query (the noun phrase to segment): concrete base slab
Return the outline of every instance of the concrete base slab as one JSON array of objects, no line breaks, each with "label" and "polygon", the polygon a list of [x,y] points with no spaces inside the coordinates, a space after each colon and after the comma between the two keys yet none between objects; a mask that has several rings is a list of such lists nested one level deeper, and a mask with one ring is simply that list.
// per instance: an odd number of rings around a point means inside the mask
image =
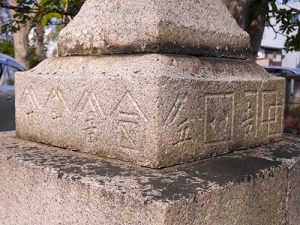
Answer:
[{"label": "concrete base slab", "polygon": [[265,225],[288,224],[296,225],[300,223],[299,199],[300,175],[300,138],[289,136],[280,142],[256,148],[170,168],[158,170],[143,168],[113,160],[106,160],[82,153],[68,151],[16,138],[14,133],[1,133],[0,138],[0,225],[7,225],[17,224],[28,225],[36,224],[43,225],[73,224],[140,225],[190,225],[195,224],[204,225],[261,224]]},{"label": "concrete base slab", "polygon": [[285,80],[271,76],[261,67],[248,61],[169,55],[147,54],[149,55],[134,55],[91,57],[67,57],[49,59],[44,61],[32,70],[16,75],[16,119],[17,133],[19,137],[52,145],[132,162],[149,167],[158,168],[170,166],[226,153],[233,150],[246,148],[278,140],[282,137],[285,90]]}]

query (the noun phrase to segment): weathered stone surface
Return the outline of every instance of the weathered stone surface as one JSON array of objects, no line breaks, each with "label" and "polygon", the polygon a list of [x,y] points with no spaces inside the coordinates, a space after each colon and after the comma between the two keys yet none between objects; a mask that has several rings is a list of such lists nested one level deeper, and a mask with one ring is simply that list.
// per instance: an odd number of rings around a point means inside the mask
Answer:
[{"label": "weathered stone surface", "polygon": [[272,77],[257,65],[243,60],[232,60],[151,54],[151,55],[89,57],[73,57],[48,59],[32,70],[16,75],[16,120],[18,136],[24,138],[53,145],[133,162],[148,167],[165,167],[219,154],[280,139],[282,135],[285,84],[283,79]]},{"label": "weathered stone surface", "polygon": [[299,197],[300,189],[300,164],[298,161],[297,163],[293,168],[290,177],[289,199],[288,206],[288,224],[294,225],[298,225],[300,222],[300,195]]},{"label": "weathered stone surface", "polygon": [[132,0],[87,0],[79,13],[60,34],[59,39],[59,53],[61,56],[74,55],[91,55],[125,53],[176,53],[206,56],[232,57],[235,58],[246,58],[248,53],[249,43],[249,39],[248,34],[239,27],[224,5],[221,0],[203,0],[199,1],[191,0],[174,0],[170,1],[166,0],[144,0],[140,1]]},{"label": "weathered stone surface", "polygon": [[300,161],[300,138],[289,137],[283,141],[249,150],[232,153],[219,157],[160,170],[147,169],[117,161],[100,159],[94,156],[59,149],[15,138],[13,133],[2,134],[0,136],[0,217],[1,225],[10,225],[14,224],[31,225],[85,224],[94,225],[98,224],[115,225],[139,224],[148,225],[190,225],[194,224],[209,225],[256,224],[270,225],[289,224],[300,224],[298,199],[299,181],[298,165]]}]

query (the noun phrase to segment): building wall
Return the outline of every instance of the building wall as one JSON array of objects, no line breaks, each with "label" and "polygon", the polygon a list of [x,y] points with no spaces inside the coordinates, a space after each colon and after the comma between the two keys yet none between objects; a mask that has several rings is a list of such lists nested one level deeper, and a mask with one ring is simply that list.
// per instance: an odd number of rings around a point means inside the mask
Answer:
[{"label": "building wall", "polygon": [[[261,49],[259,52],[258,57],[258,61],[265,62],[263,63],[269,62],[269,65],[279,65],[289,67],[300,67],[300,52],[290,52],[288,53],[283,50],[284,49],[284,45],[286,38],[284,35],[275,33],[272,27],[266,25],[261,45]],[[300,9],[300,2],[298,1],[290,1],[289,6],[287,7],[291,7],[295,8]],[[267,51],[271,52],[269,51],[274,50],[274,52],[277,52],[276,57],[272,57],[270,54],[266,54]],[[277,22],[274,20],[270,22],[273,22],[274,27],[275,31],[279,29],[280,24],[274,24]],[[282,56],[278,55],[278,51],[282,50]],[[278,7],[286,7],[288,6],[278,5]]]},{"label": "building wall", "polygon": [[286,52],[283,53],[284,59],[283,57],[282,64],[283,66],[292,67],[296,67],[300,68],[300,52],[296,52],[284,53]]}]

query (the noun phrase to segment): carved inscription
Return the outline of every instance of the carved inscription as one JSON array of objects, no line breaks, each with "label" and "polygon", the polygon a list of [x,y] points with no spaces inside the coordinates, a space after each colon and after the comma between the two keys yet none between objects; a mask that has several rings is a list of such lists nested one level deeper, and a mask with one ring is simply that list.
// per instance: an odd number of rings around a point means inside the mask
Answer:
[{"label": "carved inscription", "polygon": [[[204,146],[211,146],[223,144],[227,144],[233,141],[234,135],[234,125],[240,126],[238,130],[242,134],[237,134],[238,137],[246,137],[248,141],[262,134],[265,139],[267,134],[269,138],[282,134],[283,103],[280,97],[280,92],[275,91],[245,91],[241,101],[238,109],[240,118],[234,123],[235,109],[235,98],[234,93],[217,94],[206,94],[202,97],[201,102],[204,100],[204,117],[200,118],[196,115],[189,112],[191,104],[188,104],[191,98],[189,93],[179,93],[175,95],[173,101],[169,103],[168,107],[165,111],[164,117],[159,122],[163,124],[167,139],[172,138],[168,143],[173,147],[179,149],[189,144],[194,140],[196,135],[194,126],[199,127],[204,127],[204,133],[196,137],[204,138]],[[75,122],[85,134],[87,142],[94,143],[101,132],[100,128],[104,129],[107,124],[115,129],[111,132],[117,140],[117,145],[112,147],[119,149],[127,154],[137,154],[140,148],[138,140],[142,140],[145,136],[145,130],[149,128],[144,125],[149,121],[144,111],[146,110],[138,104],[139,100],[139,96],[133,96],[132,92],[126,91],[120,99],[116,103],[111,111],[105,115],[99,100],[96,90],[85,90],[79,99],[74,102],[67,102],[63,95],[65,94],[60,88],[54,88],[47,92],[47,98],[41,96],[41,102],[46,104],[39,104],[33,85],[23,91],[20,102],[24,110],[29,119],[34,115],[34,110],[40,108],[45,113],[58,124],[63,117],[67,118],[72,116],[78,120]],[[203,105],[199,103],[191,110]],[[203,119],[203,122],[198,122]]]},{"label": "carved inscription", "polygon": [[121,150],[128,152],[132,152],[137,151],[136,148],[136,137],[137,133],[136,129],[138,128],[138,123],[133,122],[123,121],[119,120],[118,129],[119,135],[118,133],[119,146]]},{"label": "carved inscription", "polygon": [[184,105],[187,101],[187,93],[183,94],[181,94],[179,93],[176,98],[166,118],[164,122],[165,124],[172,123],[173,123],[182,109],[183,109]]},{"label": "carved inscription", "polygon": [[34,110],[39,108],[40,106],[32,87],[31,87],[27,89],[26,88],[21,98],[21,105],[26,109],[24,110],[27,116],[32,114],[34,111]]},{"label": "carved inscription", "polygon": [[148,122],[148,119],[130,92],[126,92],[119,102],[118,102],[116,106],[112,112],[111,115],[113,114],[117,121],[118,127],[118,145],[121,150],[129,153],[136,152],[137,150],[136,142],[138,133],[140,128],[140,124],[144,122]]},{"label": "carved inscription", "polygon": [[93,142],[95,139],[96,138],[97,126],[95,118],[95,116],[94,112],[90,111],[87,115],[84,120],[84,126],[82,130],[85,131],[87,140],[89,142]]},{"label": "carved inscription", "polygon": [[97,128],[97,122],[99,118],[103,118],[105,117],[97,97],[94,91],[89,92],[85,90],[79,102],[76,107],[75,111],[79,114],[82,114],[83,121],[82,130],[85,131],[87,141],[89,142],[93,142],[96,138]]},{"label": "carved inscription", "polygon": [[101,107],[98,99],[94,91],[90,92],[86,91],[85,90],[79,102],[76,107],[75,111],[80,113],[85,112],[92,112],[96,114],[101,117],[105,117],[103,111]]},{"label": "carved inscription", "polygon": [[215,144],[226,143],[232,140],[233,136],[233,131],[234,109],[234,94],[214,94],[212,95],[205,95],[205,127],[204,131],[205,141],[206,144]]},{"label": "carved inscription", "polygon": [[268,130],[268,136],[271,136],[281,134],[282,127],[281,123],[283,112],[283,106],[281,102],[280,104],[276,91],[265,91],[263,92],[262,93],[262,116],[261,118],[262,124],[266,125]]},{"label": "carved inscription", "polygon": [[186,143],[192,140],[191,128],[192,124],[184,111],[185,107],[185,105],[188,99],[187,97],[187,93],[179,93],[176,97],[164,121],[165,126],[166,125],[173,125],[177,127],[174,130],[174,136],[175,138],[173,144],[175,146]]},{"label": "carved inscription", "polygon": [[245,102],[246,106],[242,116],[242,125],[244,129],[244,132],[245,136],[250,137],[255,137],[257,136],[258,110],[258,98],[259,96],[257,91],[252,91],[254,92],[248,91],[246,92],[245,93]]},{"label": "carved inscription", "polygon": [[177,135],[176,142],[173,144],[176,145],[187,142],[188,141],[192,140],[192,139],[190,135],[190,128],[191,124],[189,120],[188,119],[184,121],[178,125],[177,130]]},{"label": "carved inscription", "polygon": [[51,118],[54,120],[62,118],[62,116],[64,112],[64,110],[70,112],[70,110],[64,98],[61,90],[57,88],[53,88],[50,92],[45,104],[45,107],[51,111]]}]

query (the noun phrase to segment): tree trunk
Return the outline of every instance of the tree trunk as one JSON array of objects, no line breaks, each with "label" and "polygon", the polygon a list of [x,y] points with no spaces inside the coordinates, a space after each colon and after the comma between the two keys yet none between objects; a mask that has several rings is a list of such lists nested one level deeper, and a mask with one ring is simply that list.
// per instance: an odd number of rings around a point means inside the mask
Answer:
[{"label": "tree trunk", "polygon": [[268,4],[266,0],[223,0],[223,1],[229,10],[232,15],[236,20],[240,27],[248,33],[250,37],[250,49],[251,53],[250,60],[256,60],[257,54],[259,50],[263,35],[265,25],[265,21],[261,17],[257,10],[259,8],[267,8]]},{"label": "tree trunk", "polygon": [[[31,23],[27,23],[27,24],[21,26],[19,30],[15,33],[13,33],[14,50],[15,58],[15,59],[27,69],[29,69],[29,49],[28,36],[32,27],[32,25]],[[9,4],[15,6],[17,5],[17,0],[8,0]],[[12,10],[10,10],[11,17],[14,17],[12,16],[16,13]]]},{"label": "tree trunk", "polygon": [[20,30],[13,34],[14,50],[15,59],[27,69],[29,69],[30,65],[29,64],[29,49],[28,36],[31,29],[31,24],[27,24],[23,26],[22,26]]},{"label": "tree trunk", "polygon": [[[4,16],[6,13],[7,12],[6,9],[5,9],[1,7],[0,8],[0,38],[1,42],[3,40],[8,40],[9,38],[9,37],[8,33],[3,33],[2,30],[2,26],[5,25]],[[5,2],[7,0],[1,0]]]},{"label": "tree trunk", "polygon": [[43,26],[39,24],[35,27],[35,50],[37,57],[38,61],[41,61],[45,59],[46,57],[45,49],[44,44],[44,39],[45,31]]},{"label": "tree trunk", "polygon": [[[4,24],[3,15],[3,10],[1,6],[0,9],[0,26],[1,28]],[[0,31],[1,36],[2,35],[2,31]]]}]

